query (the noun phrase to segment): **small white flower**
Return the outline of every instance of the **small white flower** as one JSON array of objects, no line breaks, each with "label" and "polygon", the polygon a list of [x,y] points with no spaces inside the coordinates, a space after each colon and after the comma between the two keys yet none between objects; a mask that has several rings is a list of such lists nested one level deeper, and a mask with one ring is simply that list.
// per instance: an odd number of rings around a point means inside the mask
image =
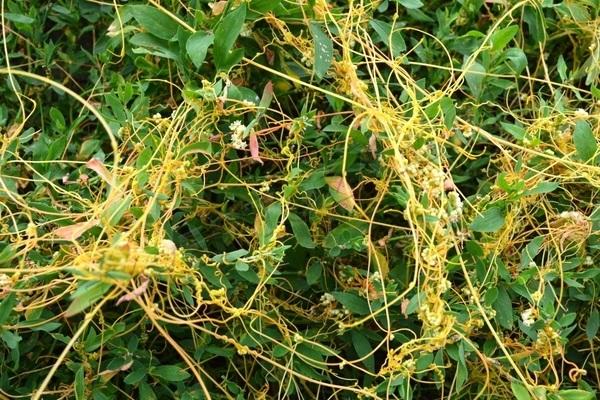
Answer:
[{"label": "small white flower", "polygon": [[235,133],[233,133],[231,137],[231,144],[235,149],[239,150],[243,150],[247,147],[247,143],[242,139],[241,134]]},{"label": "small white flower", "polygon": [[152,117],[153,119],[158,120],[162,118],[162,117],[160,113],[155,113]]},{"label": "small white flower", "polygon": [[525,326],[530,326],[535,322],[537,314],[537,311],[532,307],[525,310],[521,313],[521,317]]},{"label": "small white flower", "polygon": [[589,115],[587,111],[583,109],[580,108],[575,111],[575,117],[580,119],[584,119],[588,118]]}]

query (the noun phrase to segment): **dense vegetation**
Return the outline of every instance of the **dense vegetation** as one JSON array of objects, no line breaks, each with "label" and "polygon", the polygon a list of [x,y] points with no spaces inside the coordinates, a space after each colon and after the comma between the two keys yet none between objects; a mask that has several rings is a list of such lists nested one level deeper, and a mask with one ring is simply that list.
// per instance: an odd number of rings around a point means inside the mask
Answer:
[{"label": "dense vegetation", "polygon": [[600,159],[597,140],[600,135],[600,0],[431,0],[336,1],[316,0],[156,0],[123,2],[87,0],[1,0],[2,46],[0,69],[0,398],[79,399],[508,399],[593,400],[599,385],[600,199]]}]

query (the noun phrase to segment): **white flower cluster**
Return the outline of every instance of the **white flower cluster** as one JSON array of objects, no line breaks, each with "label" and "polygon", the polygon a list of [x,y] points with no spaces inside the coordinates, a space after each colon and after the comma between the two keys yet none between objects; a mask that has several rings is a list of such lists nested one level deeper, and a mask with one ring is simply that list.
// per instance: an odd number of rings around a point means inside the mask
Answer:
[{"label": "white flower cluster", "polygon": [[234,148],[238,150],[243,150],[247,147],[247,143],[244,140],[244,135],[246,128],[246,126],[242,124],[240,120],[237,120],[229,125],[229,128],[232,132],[231,137],[231,143]]},{"label": "white flower cluster", "polygon": [[424,262],[429,265],[433,266],[437,264],[438,260],[437,248],[433,247],[427,247],[421,251],[421,256]]},{"label": "white flower cluster", "polygon": [[564,211],[559,214],[559,218],[563,219],[567,219],[577,224],[583,224],[587,222],[587,218],[585,215],[578,211]]},{"label": "white flower cluster", "polygon": [[521,312],[521,317],[525,326],[530,326],[534,323],[535,323],[537,316],[537,311],[535,308],[531,307]]},{"label": "white flower cluster", "polygon": [[323,306],[327,306],[331,304],[336,301],[334,296],[332,294],[328,293],[324,293],[321,297],[320,300],[320,304]]},{"label": "white flower cluster", "polygon": [[463,203],[459,195],[456,191],[452,191],[448,193],[448,197],[449,203],[452,209],[449,214],[449,220],[453,223],[457,223],[460,219],[463,213]]},{"label": "white flower cluster", "polygon": [[579,119],[585,119],[589,117],[589,115],[587,111],[583,109],[580,108],[575,111],[575,117]]}]

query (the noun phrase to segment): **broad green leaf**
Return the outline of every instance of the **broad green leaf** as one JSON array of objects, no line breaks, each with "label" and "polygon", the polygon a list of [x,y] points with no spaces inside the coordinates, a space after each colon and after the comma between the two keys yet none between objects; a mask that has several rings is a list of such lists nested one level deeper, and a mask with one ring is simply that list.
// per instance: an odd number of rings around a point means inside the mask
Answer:
[{"label": "broad green leaf", "polygon": [[366,299],[352,293],[340,292],[333,292],[332,294],[336,300],[340,303],[347,309],[354,314],[362,315],[366,315],[370,313],[369,306]]},{"label": "broad green leaf", "polygon": [[516,400],[531,400],[531,397],[526,387],[519,383],[515,381],[514,381],[512,382],[511,383],[511,388]]},{"label": "broad green leaf", "polygon": [[186,50],[188,55],[194,64],[197,68],[201,67],[204,61],[209,47],[213,44],[214,40],[214,35],[210,32],[206,32],[198,31],[191,35],[188,39],[186,43]]},{"label": "broad green leaf", "polygon": [[112,284],[99,281],[91,281],[85,283],[79,287],[71,297],[72,301],[70,305],[65,312],[65,317],[70,317],[83,311],[96,302],[112,287]]},{"label": "broad green leaf", "polygon": [[470,226],[473,231],[478,232],[496,232],[502,228],[504,224],[505,220],[505,216],[503,211],[498,207],[491,207],[476,217]]},{"label": "broad green leaf", "polygon": [[537,236],[529,242],[521,252],[521,259],[520,268],[527,268],[532,260],[536,257],[540,250],[545,238],[544,236]]},{"label": "broad green leaf", "polygon": [[587,338],[591,341],[595,339],[598,333],[600,326],[600,314],[598,309],[594,309],[590,314],[587,323],[586,328],[586,332]]},{"label": "broad green leaf", "polygon": [[312,21],[309,26],[314,42],[314,74],[320,79],[325,76],[333,60],[333,44],[330,38],[323,30],[320,24]]},{"label": "broad green leaf", "polygon": [[183,369],[175,365],[161,365],[156,367],[151,368],[149,372],[154,377],[170,382],[179,382],[184,380],[190,377],[189,373]]},{"label": "broad green leaf", "polygon": [[540,14],[542,10],[539,10],[535,7],[530,6],[526,6],[523,10],[523,19],[527,25],[529,34],[528,37],[532,37],[535,42],[544,42],[546,37],[546,30],[544,17]]},{"label": "broad green leaf", "polygon": [[586,162],[590,160],[595,156],[598,147],[596,139],[592,131],[591,127],[587,121],[580,120],[576,123],[573,134],[573,141],[579,158]]},{"label": "broad green leaf", "polygon": [[297,215],[291,212],[288,217],[292,230],[297,241],[300,246],[307,248],[314,248],[315,246],[311,236],[310,231],[306,223]]},{"label": "broad green leaf", "polygon": [[354,198],[353,192],[351,187],[347,182],[345,178],[338,176],[332,177],[326,177],[325,180],[329,187],[329,191],[334,200],[344,208],[349,211],[352,211],[356,204]]},{"label": "broad green leaf", "polygon": [[136,21],[141,25],[145,32],[150,33],[162,39],[169,40],[174,37],[177,32],[178,25],[173,19],[159,10],[157,8],[145,5],[128,5],[127,7]]},{"label": "broad green leaf", "polygon": [[220,70],[226,70],[241,60],[243,53],[243,49],[238,49],[234,51],[232,49],[238,37],[242,30],[245,21],[246,13],[246,4],[244,3],[232,11],[228,12],[218,25],[214,32],[214,39],[213,54],[216,67]]},{"label": "broad green leaf", "polygon": [[557,71],[561,80],[561,82],[565,82],[568,78],[567,73],[567,68],[568,68],[564,59],[563,55],[562,54],[558,56],[557,66],[556,64]]},{"label": "broad green leaf", "polygon": [[491,37],[490,40],[492,44],[492,51],[498,51],[503,50],[506,45],[514,38],[519,29],[518,25],[512,25],[494,32]]}]

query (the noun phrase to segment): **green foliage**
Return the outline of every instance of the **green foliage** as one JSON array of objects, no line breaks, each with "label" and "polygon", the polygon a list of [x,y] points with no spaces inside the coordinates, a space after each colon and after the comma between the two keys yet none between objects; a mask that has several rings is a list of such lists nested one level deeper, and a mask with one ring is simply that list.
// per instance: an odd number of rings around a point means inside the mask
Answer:
[{"label": "green foliage", "polygon": [[372,2],[292,1],[131,1],[127,2],[4,0],[1,10],[4,48],[0,58],[0,397],[98,399],[251,399],[300,398],[593,400],[598,389],[600,261],[600,220],[598,155],[600,82],[599,2],[595,1],[542,1],[538,2],[389,0]]}]

